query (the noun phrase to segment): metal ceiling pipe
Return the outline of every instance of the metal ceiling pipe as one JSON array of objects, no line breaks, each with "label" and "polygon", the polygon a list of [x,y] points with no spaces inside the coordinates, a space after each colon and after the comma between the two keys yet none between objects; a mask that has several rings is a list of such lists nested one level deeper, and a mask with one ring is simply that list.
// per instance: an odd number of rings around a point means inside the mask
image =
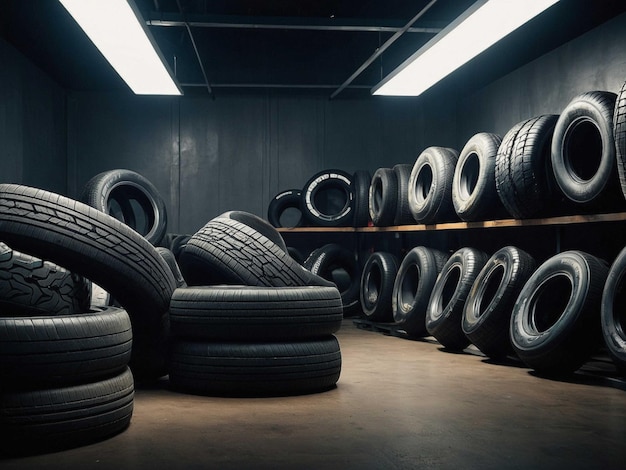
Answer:
[{"label": "metal ceiling pipe", "polygon": [[[402,28],[389,26],[329,25],[306,25],[284,24],[244,23],[211,22],[201,21],[191,21],[187,22],[175,20],[163,20],[156,19],[152,20],[147,20],[146,24],[150,26],[173,27],[182,27],[188,25],[192,27],[235,29],[267,29],[290,30],[334,31],[355,32],[384,32],[395,33],[402,30]],[[438,34],[443,28],[427,27],[411,27],[404,32],[413,33]]]},{"label": "metal ceiling pipe", "polygon": [[[194,38],[190,27],[188,23],[184,21],[184,25],[187,31],[195,53],[199,65],[209,94],[212,94],[213,92],[208,80],[204,67],[203,63],[201,58]],[[176,1],[176,2],[181,14],[184,14],[179,0]]]},{"label": "metal ceiling pipe", "polygon": [[422,10],[405,25],[402,29],[397,32],[377,49],[374,54],[361,65],[338,89],[330,95],[330,99],[332,99],[338,95],[342,91],[358,76],[366,69],[387,49],[409,29],[413,24],[416,21],[428,11],[438,0],[431,0]]}]

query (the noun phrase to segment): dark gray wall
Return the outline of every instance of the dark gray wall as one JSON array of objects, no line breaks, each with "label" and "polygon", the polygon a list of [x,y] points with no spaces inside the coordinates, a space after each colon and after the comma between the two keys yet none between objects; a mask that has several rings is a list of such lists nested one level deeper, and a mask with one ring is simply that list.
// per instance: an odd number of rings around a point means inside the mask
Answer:
[{"label": "dark gray wall", "polygon": [[503,134],[518,121],[542,113],[559,113],[577,93],[594,89],[618,91],[626,76],[626,15],[621,16],[477,91],[439,88],[418,98],[352,98],[346,96],[330,101],[327,94],[275,92],[219,93],[216,99],[197,95],[174,98],[137,97],[127,93],[70,93],[65,103],[65,93],[9,47],[0,42],[0,57],[7,66],[0,67],[0,154],[3,163],[2,180],[35,185],[77,196],[85,183],[94,174],[112,168],[127,168],[140,172],[155,184],[167,203],[171,232],[191,233],[212,217],[226,210],[237,209],[265,215],[270,199],[280,190],[301,187],[313,173],[330,167],[347,170],[387,168],[397,163],[412,163],[423,149],[433,144],[461,148],[474,133],[485,131]]},{"label": "dark gray wall", "polygon": [[11,46],[0,39],[0,100],[0,183],[20,183],[44,188],[64,194],[67,188],[66,167],[66,131],[65,92],[43,73],[29,62]]}]

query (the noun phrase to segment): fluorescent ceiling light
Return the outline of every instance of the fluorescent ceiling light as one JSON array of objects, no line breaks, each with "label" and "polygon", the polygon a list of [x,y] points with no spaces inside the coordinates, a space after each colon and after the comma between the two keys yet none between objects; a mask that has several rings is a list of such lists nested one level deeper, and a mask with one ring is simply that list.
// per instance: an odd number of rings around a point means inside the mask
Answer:
[{"label": "fluorescent ceiling light", "polygon": [[477,2],[456,20],[410,57],[375,87],[371,90],[374,95],[417,96],[458,68],[525,23],[560,0],[483,0]]},{"label": "fluorescent ceiling light", "polygon": [[59,0],[121,77],[135,94],[164,95],[182,95],[181,91],[173,79],[166,63],[161,57],[135,6],[130,4],[128,0]]}]

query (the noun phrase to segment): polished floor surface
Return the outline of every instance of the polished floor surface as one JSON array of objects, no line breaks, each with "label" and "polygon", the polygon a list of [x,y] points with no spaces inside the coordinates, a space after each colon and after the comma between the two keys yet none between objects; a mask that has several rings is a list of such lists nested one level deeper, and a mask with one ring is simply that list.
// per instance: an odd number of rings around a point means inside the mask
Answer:
[{"label": "polished floor surface", "polygon": [[120,434],[99,443],[57,453],[0,461],[0,469],[32,468],[87,469],[491,469],[626,469],[626,388],[623,381],[612,378],[611,365],[599,359],[588,364],[568,382],[540,378],[519,364],[493,364],[471,349],[461,354],[445,353],[434,340],[412,341],[357,328],[349,318],[338,333],[343,357],[342,375],[335,389],[320,394],[275,398],[216,398],[170,392],[166,379],[151,387],[137,386],[134,413],[130,427]]}]

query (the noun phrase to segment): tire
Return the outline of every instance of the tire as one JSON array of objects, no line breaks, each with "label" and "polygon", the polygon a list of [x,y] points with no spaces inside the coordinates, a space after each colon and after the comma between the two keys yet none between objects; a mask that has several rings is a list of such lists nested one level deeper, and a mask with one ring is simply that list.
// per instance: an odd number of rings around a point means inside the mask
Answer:
[{"label": "tire", "polygon": [[331,243],[323,246],[315,250],[308,256],[303,265],[307,269],[313,274],[333,283],[339,289],[344,312],[344,316],[350,316],[360,310],[359,297],[360,281],[361,275],[358,264],[352,251],[340,245]]},{"label": "tire", "polygon": [[414,220],[409,208],[408,195],[408,184],[413,166],[412,164],[397,164],[392,168],[396,175],[397,186],[398,190],[396,208],[396,212],[393,224],[397,226],[400,225],[408,225],[414,223]]},{"label": "tire", "polygon": [[97,442],[123,431],[129,426],[133,412],[134,400],[134,381],[130,371],[127,367],[121,374],[95,382],[56,388],[24,390],[4,390],[0,392],[0,427],[3,431],[3,446],[0,452],[5,456],[22,456],[61,450]]},{"label": "tire", "polygon": [[167,326],[167,313],[171,296],[175,286],[175,280],[168,265],[148,241],[126,225],[110,216],[80,202],[40,189],[20,185],[0,184],[0,237],[13,248],[59,264],[70,270],[91,280],[111,294],[129,313],[133,327],[133,355],[130,361],[135,375],[144,378],[165,375]]},{"label": "tire", "polygon": [[159,253],[170,268],[173,276],[175,280],[175,284],[177,288],[186,286],[186,282],[181,272],[176,259],[172,251],[167,248],[163,247],[156,247],[157,252]]},{"label": "tire", "polygon": [[291,258],[299,264],[302,265],[304,262],[306,258],[300,250],[295,247],[287,247],[287,251]]},{"label": "tire", "polygon": [[624,288],[626,268],[626,247],[618,255],[611,265],[603,291],[601,313],[601,326],[603,335],[607,349],[613,361],[621,374],[626,376],[626,319],[624,305],[625,305]]},{"label": "tire", "polygon": [[311,177],[302,189],[302,210],[306,220],[312,225],[325,226],[351,226],[353,221],[353,196],[351,176],[342,170],[331,169],[320,172]]},{"label": "tire", "polygon": [[429,335],[426,326],[426,314],[430,295],[435,285],[438,276],[449,257],[447,253],[422,246],[418,246],[412,249],[406,254],[399,267],[393,287],[392,302],[393,319],[410,337],[424,337]]},{"label": "tire", "polygon": [[[270,202],[267,215],[269,223],[274,227],[278,228],[287,226],[288,227],[298,227],[303,225],[303,215],[301,207],[302,199],[302,191],[297,189],[289,189],[291,190],[280,191]],[[284,214],[289,209],[296,209],[299,214],[298,218],[294,221],[286,225],[281,220]]]},{"label": "tire", "polygon": [[170,384],[176,390],[208,395],[254,396],[259,395],[289,395],[319,392],[333,388],[339,379],[341,368],[341,354],[339,344],[333,335],[328,338],[302,342],[260,343],[222,343],[179,341],[174,342],[170,362]]},{"label": "tire", "polygon": [[564,375],[574,372],[598,349],[601,341],[600,317],[602,292],[608,273],[608,266],[604,261],[581,251],[566,251],[550,258],[541,265],[529,279],[520,293],[512,311],[510,330],[512,344],[516,353],[525,364],[540,373],[547,375]]},{"label": "tire", "polygon": [[50,262],[13,250],[5,244],[0,242],[0,316],[7,315],[15,316],[52,315],[65,315],[84,312],[90,308],[90,282],[83,277],[75,274],[62,267]]},{"label": "tire", "polygon": [[615,147],[616,145],[617,167],[622,194],[626,199],[626,81],[622,86],[617,96],[616,101],[613,118]]},{"label": "tire", "polygon": [[578,204],[588,204],[599,200],[600,196],[612,197],[617,188],[616,165],[616,155],[613,118],[617,94],[609,92],[591,91],[577,96],[568,104],[561,114],[556,124],[552,144],[552,165],[556,182],[566,197]]},{"label": "tire", "polygon": [[173,336],[190,339],[232,341],[283,341],[311,339],[329,335],[338,331],[342,323],[343,311],[341,300],[338,290],[332,287],[292,287],[276,288],[241,286],[221,286],[217,287],[193,287],[174,290],[170,307],[171,332]]},{"label": "tire", "polygon": [[167,225],[167,215],[164,201],[153,184],[143,176],[133,171],[124,169],[115,169],[97,174],[86,183],[79,200],[92,207],[108,214],[126,224],[146,238],[152,245],[157,246],[165,236]]},{"label": "tire", "polygon": [[191,235],[182,234],[176,236],[173,238],[169,247],[170,250],[174,255],[177,261],[178,261],[181,252],[184,247],[191,237]]},{"label": "tire", "polygon": [[0,382],[5,386],[26,385],[40,387],[47,385],[67,385],[86,382],[111,376],[124,370],[128,364],[131,356],[132,332],[130,319],[125,310],[112,307],[74,315],[25,317],[0,317]]},{"label": "tire", "polygon": [[371,176],[368,170],[358,170],[353,174],[352,181],[352,189],[354,196],[354,214],[353,227],[364,227],[368,226],[370,221],[369,208],[369,190],[371,183]]},{"label": "tire", "polygon": [[427,331],[446,349],[454,351],[461,351],[471,343],[462,331],[462,321],[464,306],[474,281],[487,261],[488,257],[484,252],[469,247],[465,247],[458,250],[450,256],[438,277],[430,297],[427,309],[426,322]]},{"label": "tire", "polygon": [[523,219],[543,215],[550,215],[558,207],[562,207],[562,199],[554,178],[550,154],[552,138],[559,115],[541,115],[519,123],[506,134],[498,150],[495,173],[496,188],[501,201],[510,215],[517,219]]},{"label": "tire", "polygon": [[247,225],[229,218],[217,217],[209,222],[191,237],[180,254],[179,265],[186,281],[191,286],[224,284],[275,287],[302,286],[312,285],[335,287],[333,284],[307,270],[290,257],[282,248],[257,231]]},{"label": "tire", "polygon": [[416,222],[424,224],[430,224],[455,220],[456,214],[452,200],[452,185],[455,168],[458,158],[458,151],[449,148],[439,147],[429,147],[419,155],[413,167],[408,184],[408,198],[410,210]]},{"label": "tire", "polygon": [[258,232],[270,240],[283,250],[286,254],[288,250],[284,240],[281,235],[276,229],[275,227],[263,219],[253,214],[242,211],[228,211],[217,217],[224,218],[228,218],[242,223]]},{"label": "tire", "polygon": [[374,226],[391,226],[394,222],[397,208],[398,188],[397,176],[393,169],[389,168],[379,168],[373,173],[369,191],[369,214]]},{"label": "tire", "polygon": [[361,280],[360,297],[361,306],[364,316],[369,320],[377,322],[391,322],[393,318],[392,304],[394,283],[398,269],[398,261],[396,256],[390,253],[382,252],[375,252],[370,255],[363,269]]},{"label": "tire", "polygon": [[456,213],[463,221],[472,221],[501,218],[506,214],[498,195],[495,183],[495,165],[497,152],[502,140],[501,136],[484,132],[473,135],[468,141],[461,152],[455,168],[452,187],[452,198]]},{"label": "tire", "polygon": [[491,358],[498,359],[514,354],[510,339],[510,322],[512,309],[523,287],[536,268],[536,264],[534,258],[524,251],[512,246],[506,246],[497,251],[486,263],[474,282],[465,305],[462,324],[462,330],[468,338],[482,353]]}]

